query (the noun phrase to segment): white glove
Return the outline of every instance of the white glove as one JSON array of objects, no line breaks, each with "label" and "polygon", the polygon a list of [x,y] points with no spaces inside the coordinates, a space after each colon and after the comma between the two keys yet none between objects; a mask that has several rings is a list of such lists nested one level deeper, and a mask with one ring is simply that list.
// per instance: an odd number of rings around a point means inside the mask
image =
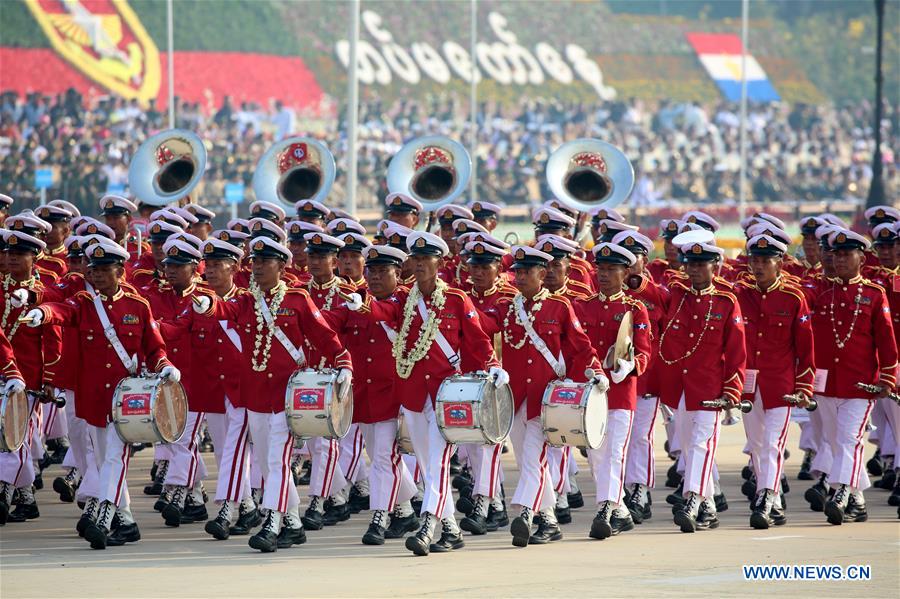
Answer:
[{"label": "white glove", "polygon": [[40,326],[43,322],[44,315],[42,310],[38,309],[32,309],[26,314],[26,318],[30,320],[26,323],[28,327],[32,327],[32,328]]},{"label": "white glove", "polygon": [[602,371],[594,371],[591,367],[585,370],[585,378],[592,384],[600,388],[600,392],[606,392],[609,388],[609,379],[604,375]]},{"label": "white glove", "polygon": [[181,373],[176,367],[172,366],[166,366],[159,373],[161,377],[169,380],[176,383],[180,381],[181,377]]},{"label": "white glove", "polygon": [[19,393],[25,391],[26,386],[23,380],[18,378],[9,378],[5,384],[4,389],[7,394],[14,393]]},{"label": "white glove", "polygon": [[356,311],[360,310],[363,304],[362,297],[357,293],[352,293],[348,295],[350,299],[346,301],[345,305],[352,311]]},{"label": "white glove", "polygon": [[345,399],[352,387],[352,370],[345,368],[340,368],[337,374],[336,380],[339,390],[339,399]]},{"label": "white glove", "polygon": [[20,308],[27,304],[28,300],[28,294],[27,290],[23,289],[17,289],[11,293],[10,297],[10,301],[11,305],[15,308]]},{"label": "white glove", "polygon": [[498,388],[509,383],[510,379],[509,374],[503,369],[499,367],[492,367],[489,371],[489,375],[494,378],[494,385]]},{"label": "white glove", "polygon": [[621,358],[617,360],[618,367],[610,373],[610,377],[614,383],[620,383],[634,370],[635,364],[633,360],[626,360]]},{"label": "white glove", "polygon": [[204,314],[210,310],[211,304],[211,300],[208,296],[199,295],[193,297],[193,308],[196,313],[200,314]]}]

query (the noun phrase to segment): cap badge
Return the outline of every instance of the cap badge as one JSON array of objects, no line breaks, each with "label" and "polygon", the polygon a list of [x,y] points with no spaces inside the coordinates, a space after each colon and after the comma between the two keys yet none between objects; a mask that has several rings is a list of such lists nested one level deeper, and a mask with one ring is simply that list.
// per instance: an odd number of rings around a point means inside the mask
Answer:
[{"label": "cap badge", "polygon": [[880,209],[880,208],[876,211],[875,216],[878,218],[882,218],[885,216],[885,212],[884,209]]},{"label": "cap badge", "polygon": [[392,199],[391,204],[394,206],[399,206],[403,204],[402,200],[400,196],[396,196]]},{"label": "cap badge", "polygon": [[761,248],[765,248],[769,245],[767,239],[763,238],[758,241],[757,246],[757,247]]},{"label": "cap badge", "polygon": [[18,237],[14,236],[10,236],[7,241],[8,246],[9,245],[17,245],[18,243]]},{"label": "cap badge", "polygon": [[93,255],[94,258],[101,258],[105,257],[105,251],[102,247],[98,246],[97,246],[92,255]]},{"label": "cap badge", "polygon": [[177,256],[179,252],[179,250],[177,246],[173,246],[169,249],[168,254],[170,256]]},{"label": "cap badge", "polygon": [[524,250],[523,249],[519,249],[516,253],[515,257],[517,261],[518,260],[522,260],[525,258],[526,254]]},{"label": "cap badge", "polygon": [[160,233],[162,229],[160,225],[159,224],[155,224],[151,229],[151,233],[155,234]]},{"label": "cap badge", "polygon": [[550,218],[548,214],[544,213],[540,216],[540,219],[539,219],[542,224],[545,224],[550,222]]},{"label": "cap badge", "polygon": [[320,245],[324,242],[321,236],[317,234],[316,236],[315,234],[311,240],[314,246],[315,245]]},{"label": "cap badge", "polygon": [[346,231],[347,227],[346,223],[342,222],[341,222],[337,224],[336,230],[341,232]]},{"label": "cap badge", "polygon": [[549,252],[553,250],[554,248],[553,244],[548,241],[543,244],[541,249],[545,252]]},{"label": "cap badge", "polygon": [[375,248],[369,250],[367,257],[369,259],[373,259],[377,257],[379,253]]},{"label": "cap badge", "polygon": [[205,254],[213,254],[216,248],[211,244],[207,244],[204,249]]},{"label": "cap badge", "polygon": [[483,245],[479,244],[476,244],[474,248],[474,253],[479,254],[483,254],[485,250]]},{"label": "cap badge", "polygon": [[312,204],[311,203],[307,203],[303,205],[302,210],[305,212],[309,212],[313,210],[314,208]]},{"label": "cap badge", "polygon": [[836,237],[836,242],[839,243],[843,243],[847,241],[847,238],[845,234],[841,233]]},{"label": "cap badge", "polygon": [[415,245],[416,247],[420,248],[424,248],[427,244],[426,245],[426,240],[421,237],[416,240]]},{"label": "cap badge", "polygon": [[609,247],[607,246],[606,246],[601,249],[601,255],[605,256],[609,256],[611,255],[611,251]]},{"label": "cap badge", "polygon": [[96,225],[94,224],[88,224],[90,225],[86,229],[88,233],[93,234],[97,233],[98,229]]},{"label": "cap badge", "polygon": [[482,211],[482,204],[479,202],[475,202],[472,207],[473,211]]},{"label": "cap badge", "polygon": [[667,225],[666,227],[667,231],[677,231],[678,226],[676,222],[674,221],[670,221]]},{"label": "cap badge", "polygon": [[635,243],[635,239],[632,237],[627,237],[624,241],[625,245],[628,246],[633,246]]},{"label": "cap badge", "polygon": [[265,246],[264,242],[260,240],[261,241],[258,241],[254,244],[253,249],[255,251],[259,251],[263,250]]},{"label": "cap badge", "polygon": [[695,244],[692,248],[692,252],[695,254],[701,254],[703,251],[703,247],[699,244]]},{"label": "cap badge", "polygon": [[401,240],[401,237],[399,233],[394,233],[390,238],[390,242],[395,244],[399,244]]}]

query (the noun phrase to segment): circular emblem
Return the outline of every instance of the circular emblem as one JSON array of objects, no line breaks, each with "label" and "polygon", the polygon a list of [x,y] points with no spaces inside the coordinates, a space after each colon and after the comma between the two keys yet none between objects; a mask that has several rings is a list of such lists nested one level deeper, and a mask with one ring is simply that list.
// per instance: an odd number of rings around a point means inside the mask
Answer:
[{"label": "circular emblem", "polygon": [[396,196],[392,199],[391,204],[394,206],[399,206],[403,204],[402,200],[400,196]]},{"label": "circular emblem", "polygon": [[88,233],[92,234],[96,234],[98,231],[97,225],[93,224],[88,224],[90,225],[86,229]]},{"label": "circular emblem", "polygon": [[695,254],[701,254],[703,251],[703,247],[699,244],[695,244],[692,248],[692,252]]},{"label": "circular emblem", "polygon": [[885,228],[880,231],[879,236],[883,238],[887,238],[891,236],[891,232],[889,229]]},{"label": "circular emblem", "polygon": [[551,242],[547,241],[542,245],[542,251],[550,253],[554,248],[553,244]]},{"label": "circular emblem", "polygon": [[44,217],[44,218],[50,215],[50,210],[48,207],[44,207],[38,212],[39,216]]},{"label": "circular emblem", "polygon": [[602,248],[601,253],[604,256],[610,256],[611,254],[611,249],[607,246],[606,246]]},{"label": "circular emblem", "polygon": [[673,220],[668,222],[666,227],[667,231],[677,231],[678,227],[676,222]]},{"label": "circular emblem", "polygon": [[457,232],[463,233],[466,232],[468,227],[466,223],[462,222],[457,225]]},{"label": "circular emblem", "polygon": [[692,223],[697,223],[697,219],[696,216],[691,215],[687,220],[687,222]]},{"label": "circular emblem", "polygon": [[97,245],[95,249],[93,252],[93,257],[96,258],[101,258],[105,257],[105,251],[102,247],[98,246]]},{"label": "circular emblem", "polygon": [[625,245],[628,246],[634,246],[635,244],[635,239],[632,237],[627,237],[624,241]]},{"label": "circular emblem", "polygon": [[475,202],[472,207],[473,211],[479,212],[482,211],[482,204],[479,202]]},{"label": "circular emblem", "polygon": [[212,254],[215,250],[216,248],[211,244],[207,244],[204,249],[205,254]]},{"label": "circular emblem", "polygon": [[262,230],[263,226],[262,222],[258,221],[253,224],[252,229],[253,231],[257,231]]},{"label": "circular emblem", "polygon": [[394,233],[390,238],[390,243],[396,244],[400,243],[402,239],[399,233]]},{"label": "circular emblem", "polygon": [[24,223],[20,220],[16,220],[13,225],[13,229],[20,230],[24,228]]},{"label": "circular emblem", "polygon": [[368,260],[369,259],[374,259],[380,254],[377,250],[373,248],[374,249],[370,249],[367,255]]},{"label": "circular emblem", "polygon": [[159,224],[155,224],[151,229],[151,233],[153,234],[157,234],[161,232],[162,228]]},{"label": "circular emblem", "polygon": [[262,207],[259,205],[255,205],[252,210],[252,214],[256,214],[262,211]]},{"label": "circular emblem", "polygon": [[597,214],[597,217],[602,220],[608,218],[608,213],[605,209],[601,209]]},{"label": "circular emblem", "polygon": [[311,203],[307,203],[302,206],[302,210],[305,212],[311,212],[314,208],[312,204]]},{"label": "circular emblem", "polygon": [[836,238],[836,242],[839,243],[843,243],[847,241],[847,237],[844,233],[840,233]]},{"label": "circular emblem", "polygon": [[484,246],[480,244],[476,244],[474,247],[474,253],[478,254],[482,254],[486,251],[485,250]]},{"label": "circular emblem", "polygon": [[253,247],[254,251],[260,251],[264,249],[265,245],[265,243],[261,240],[260,240],[255,243]]},{"label": "circular emblem", "polygon": [[320,245],[324,242],[321,236],[317,234],[318,235],[314,235],[314,236],[311,240],[314,245]]},{"label": "circular emblem", "polygon": [[525,258],[526,254],[524,250],[520,248],[519,251],[518,249],[515,256],[516,260],[522,260]]},{"label": "circular emblem", "polygon": [[10,245],[17,245],[18,243],[18,237],[14,236],[10,236],[7,240],[7,244]]},{"label": "circular emblem", "polygon": [[173,245],[169,250],[168,253],[169,256],[174,256],[178,255],[179,251],[178,247]]},{"label": "circular emblem", "polygon": [[226,231],[222,231],[218,236],[219,239],[223,241],[228,241],[230,240],[230,236],[228,232]]},{"label": "circular emblem", "polygon": [[337,231],[342,232],[346,231],[347,227],[346,223],[344,222],[339,222],[336,228]]},{"label": "circular emblem", "polygon": [[543,224],[549,223],[550,219],[549,215],[545,213],[543,213],[540,217],[539,221]]},{"label": "circular emblem", "polygon": [[769,246],[767,238],[763,238],[758,241],[757,246],[757,247],[761,248],[765,248]]},{"label": "circular emblem", "polygon": [[300,232],[301,228],[298,223],[297,225],[296,223],[291,226],[291,230],[289,231],[293,234],[296,234]]},{"label": "circular emblem", "polygon": [[415,245],[416,247],[420,248],[424,248],[427,244],[425,239],[421,237],[416,240]]},{"label": "circular emblem", "polygon": [[879,208],[876,212],[875,215],[877,218],[881,218],[885,217],[885,213],[884,209]]}]

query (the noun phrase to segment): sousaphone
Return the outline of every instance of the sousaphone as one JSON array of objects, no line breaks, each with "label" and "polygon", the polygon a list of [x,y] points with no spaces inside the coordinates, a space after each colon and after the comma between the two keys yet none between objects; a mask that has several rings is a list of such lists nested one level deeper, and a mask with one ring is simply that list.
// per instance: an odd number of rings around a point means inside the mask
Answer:
[{"label": "sousaphone", "polygon": [[406,144],[392,157],[387,174],[387,185],[390,193],[404,193],[421,202],[425,211],[432,212],[443,206],[451,203],[467,189],[472,167],[471,159],[467,151],[460,143],[443,136],[427,136],[414,139]]},{"label": "sousaphone", "polygon": [[626,200],[631,192],[634,182],[634,173],[632,165],[623,152],[611,144],[593,138],[582,138],[565,143],[549,156],[546,166],[546,176],[551,191],[558,200],[575,211],[586,212],[601,208],[614,208]]},{"label": "sousaphone", "polygon": [[325,144],[317,140],[306,137],[291,137],[278,142],[269,148],[260,159],[252,179],[252,184],[256,199],[282,205],[292,212],[295,208],[295,203],[302,200],[312,200],[324,203],[334,182],[336,171],[334,157]]},{"label": "sousaphone", "polygon": [[201,139],[194,133],[179,129],[169,129],[152,136],[143,142],[131,160],[128,176],[130,191],[141,202],[156,206],[163,206],[184,199],[199,184],[206,166],[207,152]]}]

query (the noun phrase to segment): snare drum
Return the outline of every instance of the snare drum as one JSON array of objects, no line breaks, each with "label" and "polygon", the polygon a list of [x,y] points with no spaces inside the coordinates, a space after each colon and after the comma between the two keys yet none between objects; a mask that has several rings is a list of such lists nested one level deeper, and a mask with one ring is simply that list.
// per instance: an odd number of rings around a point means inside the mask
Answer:
[{"label": "snare drum", "polygon": [[397,434],[396,439],[399,450],[401,454],[414,455],[414,450],[408,425],[405,418],[405,414],[402,409],[399,413],[397,421]]},{"label": "snare drum", "polygon": [[285,415],[289,428],[295,436],[304,439],[319,437],[331,439],[340,439],[348,433],[352,421],[353,407],[352,387],[343,399],[338,396],[337,370],[329,369],[320,370],[303,369],[295,372],[288,381],[285,396]]},{"label": "snare drum", "polygon": [[595,449],[600,446],[605,434],[607,425],[607,395],[601,388],[589,383],[576,383],[570,380],[554,380],[547,386],[542,400],[541,421],[545,439],[551,445],[559,447],[566,446]]},{"label": "snare drum", "polygon": [[24,391],[16,393],[2,393],[2,401],[0,401],[0,452],[11,452],[18,451],[24,443],[27,433],[30,413],[27,395]]},{"label": "snare drum", "polygon": [[437,425],[446,442],[456,444],[463,443],[493,445],[503,442],[508,436],[512,425],[514,406],[511,390],[507,384],[499,388],[495,387],[492,377],[482,371],[468,374],[450,376],[444,380],[437,392],[435,409]]},{"label": "snare drum", "polygon": [[173,443],[179,440],[184,433],[188,412],[188,402],[184,388],[180,383],[154,375],[122,378],[115,389],[112,404],[113,423],[120,439],[125,443]]}]

